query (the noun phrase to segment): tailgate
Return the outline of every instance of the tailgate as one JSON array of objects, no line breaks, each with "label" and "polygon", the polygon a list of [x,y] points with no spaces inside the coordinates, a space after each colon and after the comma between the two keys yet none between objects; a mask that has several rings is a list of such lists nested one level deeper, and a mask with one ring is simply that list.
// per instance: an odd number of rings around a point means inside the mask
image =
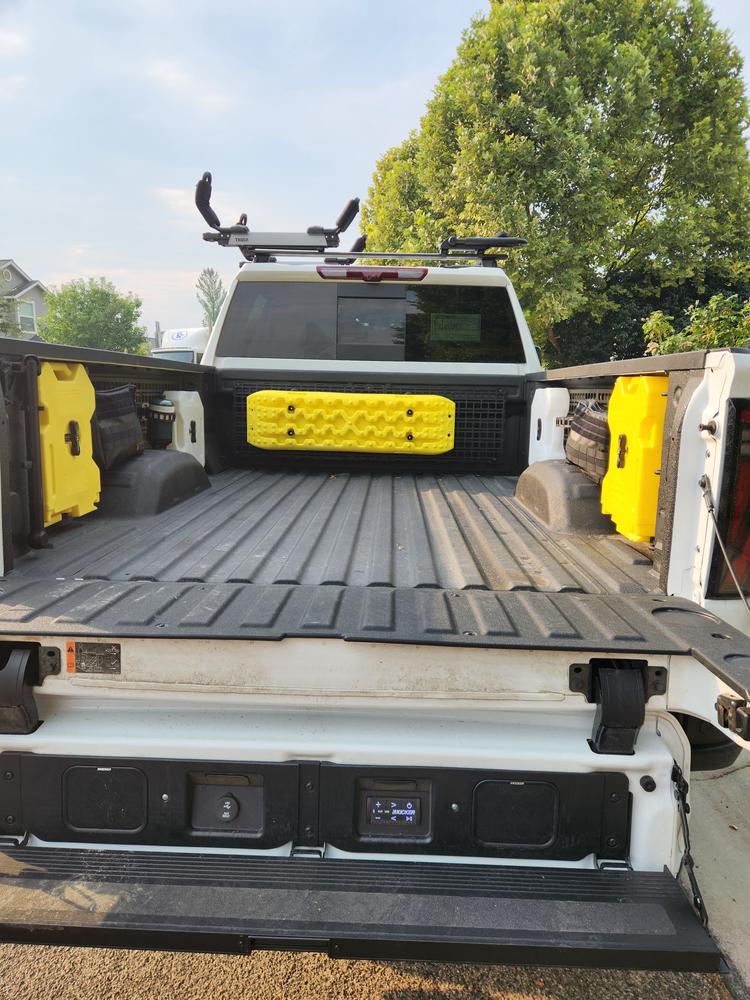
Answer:
[{"label": "tailgate", "polygon": [[4,941],[247,953],[253,949],[312,950],[343,958],[408,959],[583,965],[703,971],[718,969],[720,954],[674,878],[666,872],[361,860],[57,848],[27,847],[4,850],[0,857],[0,938]]}]

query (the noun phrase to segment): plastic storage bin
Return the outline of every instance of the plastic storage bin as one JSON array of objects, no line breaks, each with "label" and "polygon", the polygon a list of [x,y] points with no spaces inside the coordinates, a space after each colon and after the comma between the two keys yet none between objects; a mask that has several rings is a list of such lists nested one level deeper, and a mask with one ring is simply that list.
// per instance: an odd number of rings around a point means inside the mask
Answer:
[{"label": "plastic storage bin", "polygon": [[617,379],[608,409],[608,420],[611,436],[608,470],[602,482],[601,501],[603,513],[610,515],[619,532],[631,541],[648,542],[655,535],[663,432],[667,400],[668,378],[664,376],[625,376]]},{"label": "plastic storage bin", "polygon": [[95,408],[95,392],[84,365],[56,362],[42,362],[38,384],[44,523],[45,527],[60,521],[63,514],[78,517],[95,510],[100,494],[100,471],[93,458],[91,421]]}]

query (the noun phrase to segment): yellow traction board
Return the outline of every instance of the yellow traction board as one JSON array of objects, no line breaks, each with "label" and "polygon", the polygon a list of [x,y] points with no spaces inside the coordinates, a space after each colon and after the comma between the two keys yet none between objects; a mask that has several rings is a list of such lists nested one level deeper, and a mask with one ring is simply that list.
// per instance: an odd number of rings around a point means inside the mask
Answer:
[{"label": "yellow traction board", "polygon": [[247,396],[247,441],[259,449],[297,451],[336,451],[372,453],[430,455],[443,454],[453,449],[455,430],[455,401],[438,395],[262,390]]}]

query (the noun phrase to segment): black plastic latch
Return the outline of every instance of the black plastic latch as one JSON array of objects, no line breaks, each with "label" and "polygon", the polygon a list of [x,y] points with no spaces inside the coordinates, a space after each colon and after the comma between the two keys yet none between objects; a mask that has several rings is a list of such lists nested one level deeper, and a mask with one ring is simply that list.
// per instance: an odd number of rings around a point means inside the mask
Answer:
[{"label": "black plastic latch", "polygon": [[746,740],[750,740],[750,708],[745,700],[738,696],[726,695],[719,695],[716,702],[716,708],[719,725]]},{"label": "black plastic latch", "polygon": [[582,693],[590,703],[596,703],[597,707],[590,743],[593,752],[605,754],[633,754],[638,733],[645,717],[645,706],[649,697],[666,693],[667,671],[665,667],[655,667],[642,660],[593,660],[586,664],[574,664],[570,667],[569,684],[571,690]]},{"label": "black plastic latch", "polygon": [[33,695],[33,687],[38,681],[39,675],[36,651],[32,649],[14,648],[10,652],[4,664],[0,669],[0,733],[10,735],[21,735],[33,733],[40,723],[36,704]]}]

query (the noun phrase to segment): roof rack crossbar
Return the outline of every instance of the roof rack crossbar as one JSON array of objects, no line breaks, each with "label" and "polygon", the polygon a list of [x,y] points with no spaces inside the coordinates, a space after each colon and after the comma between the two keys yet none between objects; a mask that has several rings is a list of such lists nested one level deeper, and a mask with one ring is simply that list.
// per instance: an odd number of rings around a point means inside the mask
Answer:
[{"label": "roof rack crossbar", "polygon": [[[478,252],[453,252],[449,253],[431,252],[409,252],[375,251],[359,252],[351,250],[340,256],[332,256],[324,255],[324,262],[330,264],[352,264],[357,260],[399,261],[429,261],[447,265],[476,262],[488,267],[496,267],[498,261],[506,261],[507,254],[489,254]],[[293,258],[320,259],[321,251],[292,250],[273,248],[258,248],[256,257],[249,258],[245,263],[274,261],[277,257]]]}]

